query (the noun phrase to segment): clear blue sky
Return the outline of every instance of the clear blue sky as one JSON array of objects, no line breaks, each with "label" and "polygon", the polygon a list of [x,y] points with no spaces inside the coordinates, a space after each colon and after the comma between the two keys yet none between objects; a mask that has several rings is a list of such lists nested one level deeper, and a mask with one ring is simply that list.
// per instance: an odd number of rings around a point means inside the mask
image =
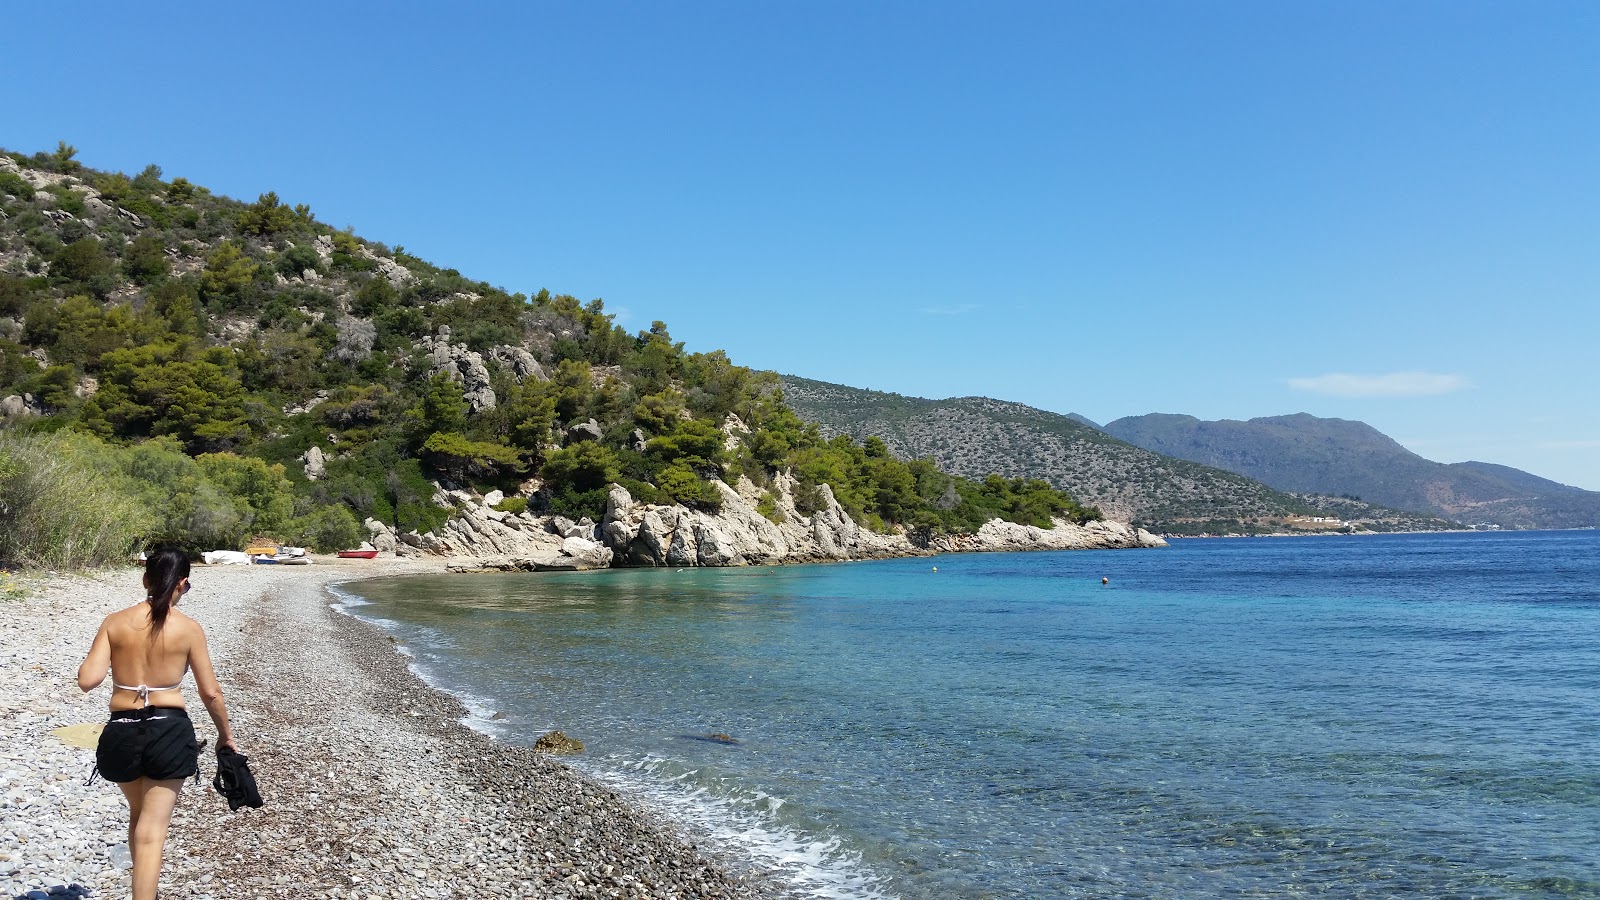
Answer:
[{"label": "clear blue sky", "polygon": [[67,139],[89,166],[134,172],[149,163],[244,200],[271,189],[333,223],[515,291],[550,290],[604,300],[631,330],[661,318],[691,350],[725,349],[741,364],[916,396],[987,395],[1104,420],[1156,411],[1235,419],[1300,411],[1366,421],[1430,459],[1493,461],[1600,490],[1600,5],[1592,2],[1272,2],[324,4],[28,4],[7,9],[0,145],[31,153]]}]

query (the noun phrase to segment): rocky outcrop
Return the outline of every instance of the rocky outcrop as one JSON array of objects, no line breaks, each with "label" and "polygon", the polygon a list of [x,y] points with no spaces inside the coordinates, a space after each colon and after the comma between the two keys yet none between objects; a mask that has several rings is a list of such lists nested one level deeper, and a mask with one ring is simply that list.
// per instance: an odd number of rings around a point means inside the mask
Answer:
[{"label": "rocky outcrop", "polygon": [[288,404],[282,407],[284,415],[302,415],[308,413],[328,400],[329,394],[327,390],[318,390],[315,395],[298,404]]},{"label": "rocky outcrop", "polygon": [[720,428],[724,435],[724,449],[729,452],[736,450],[742,443],[743,439],[749,434],[749,429],[737,415],[729,412]]},{"label": "rocky outcrop", "polygon": [[320,447],[313,445],[301,456],[306,478],[311,481],[318,481],[327,477],[326,461],[323,452]]},{"label": "rocky outcrop", "polygon": [[601,441],[604,436],[603,431],[595,419],[591,418],[584,422],[577,422],[569,424],[563,442],[568,445],[581,441]]},{"label": "rocky outcrop", "polygon": [[[422,338],[418,346],[429,353],[430,375],[444,374],[464,386],[463,397],[475,411],[493,409],[498,403],[484,355],[471,350],[465,344],[451,343],[451,329],[447,326],[440,326],[435,336]],[[520,347],[503,345],[490,349],[489,358],[503,364],[519,383],[529,379],[544,381],[549,379],[530,351]],[[372,341],[365,334],[355,335],[352,330],[350,355],[355,358],[370,352]],[[345,346],[345,331],[341,324],[341,349]]]},{"label": "rocky outcrop", "polygon": [[608,495],[606,514],[600,528],[603,540],[617,555],[617,566],[733,566],[821,560],[870,558],[920,554],[903,535],[879,535],[860,528],[839,505],[830,490],[823,486],[824,506],[809,518],[796,511],[788,490],[779,491],[780,525],[761,515],[746,496],[715,479],[711,484],[721,497],[721,511],[715,514],[680,507],[637,504],[625,489],[613,484]]},{"label": "rocky outcrop", "polygon": [[[457,514],[434,532],[397,534],[372,518],[365,522],[374,548],[403,556],[432,555],[453,557],[447,568],[456,572],[578,570],[614,567],[721,567],[921,555],[944,552],[1133,548],[1165,546],[1161,538],[1120,523],[1092,522],[1080,526],[1059,519],[1050,530],[993,519],[973,535],[950,535],[920,542],[901,530],[881,535],[854,522],[825,484],[818,489],[819,505],[810,515],[802,514],[793,502],[794,480],[781,475],[765,490],[741,478],[737,490],[717,480],[710,481],[721,500],[719,513],[637,502],[623,486],[611,485],[601,523],[494,509],[505,497],[497,490],[481,497],[461,490],[440,490],[434,503],[457,510]],[[768,492],[774,497],[774,522],[756,511],[756,503]]]},{"label": "rocky outcrop", "polygon": [[498,402],[492,386],[489,372],[482,356],[462,344],[451,344],[450,339],[450,330],[448,326],[440,326],[436,336],[423,338],[418,345],[429,353],[430,375],[444,374],[464,387],[463,398],[475,412],[494,408]]},{"label": "rocky outcrop", "polygon": [[42,414],[42,407],[35,400],[32,394],[10,395],[0,399],[0,417],[9,418],[27,416],[34,416]]},{"label": "rocky outcrop", "polygon": [[559,754],[574,754],[583,752],[585,748],[581,741],[567,736],[559,731],[553,731],[545,734],[535,741],[534,750],[540,752]]},{"label": "rocky outcrop", "polygon": [[1094,521],[1079,525],[1059,519],[1052,529],[1042,529],[1035,526],[1008,522],[997,518],[986,523],[974,535],[944,535],[929,542],[929,548],[941,552],[1004,551],[1150,548],[1167,546],[1166,541],[1144,530],[1118,522]]},{"label": "rocky outcrop", "polygon": [[613,561],[613,551],[595,538],[596,524],[585,519],[575,523],[563,519],[502,511],[492,508],[503,497],[497,491],[481,498],[463,491],[441,491],[434,499],[436,504],[457,509],[458,513],[437,529],[421,535],[415,531],[399,534],[382,522],[369,518],[365,524],[375,548],[402,556],[430,555],[452,557],[447,567],[454,571],[503,571],[584,570],[609,567]]},{"label": "rocky outcrop", "polygon": [[512,373],[519,383],[531,379],[538,381],[548,381],[548,377],[534,356],[525,348],[507,345],[492,347],[489,354],[491,358],[504,364]]},{"label": "rocky outcrop", "polygon": [[[415,279],[415,275],[407,268],[403,266],[391,257],[382,256],[374,252],[364,244],[358,247],[358,254],[373,262],[378,275],[386,279],[395,288],[401,288],[407,283]],[[327,247],[331,259],[332,242],[330,237]],[[316,247],[320,257],[323,248],[320,244]]]},{"label": "rocky outcrop", "polygon": [[383,523],[373,518],[365,519],[364,526],[370,534],[369,544],[381,553],[397,553],[400,545],[393,530]]}]

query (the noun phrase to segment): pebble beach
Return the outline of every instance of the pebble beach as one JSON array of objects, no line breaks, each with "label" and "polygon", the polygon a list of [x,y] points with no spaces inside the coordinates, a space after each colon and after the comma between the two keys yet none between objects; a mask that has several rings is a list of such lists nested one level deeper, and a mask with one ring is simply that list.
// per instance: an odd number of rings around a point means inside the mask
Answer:
[{"label": "pebble beach", "polygon": [[[391,637],[332,608],[326,585],[368,576],[442,572],[440,563],[354,561],[303,567],[197,567],[180,608],[204,625],[241,749],[248,755],[267,806],[233,812],[213,790],[215,732],[187,677],[184,694],[201,739],[213,742],[201,756],[202,784],[187,783],[173,819],[161,881],[163,896],[216,900],[294,896],[365,898],[571,897],[776,898],[790,893],[740,860],[722,858],[657,813],[532,749],[500,744],[460,724],[466,709],[413,676]],[[141,599],[140,569],[37,579],[26,597],[0,598],[0,696],[6,739],[0,750],[0,898],[79,885],[96,897],[126,897],[129,873],[116,864],[126,839],[126,805],[117,787],[98,779],[86,785],[95,754],[59,740],[55,729],[105,721],[110,687],[80,694],[75,673],[103,616]]]}]

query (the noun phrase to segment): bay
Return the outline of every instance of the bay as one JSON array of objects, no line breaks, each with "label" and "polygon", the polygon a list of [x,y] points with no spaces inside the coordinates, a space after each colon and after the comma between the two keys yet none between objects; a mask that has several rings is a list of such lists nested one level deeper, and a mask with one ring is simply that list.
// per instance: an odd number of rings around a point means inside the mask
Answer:
[{"label": "bay", "polygon": [[966,555],[768,569],[619,570],[590,573],[384,579],[348,585],[347,609],[394,632],[426,680],[467,700],[475,727],[517,744],[558,728],[589,746],[574,763],[600,779],[636,793],[716,843],[818,897],[917,897],[1600,896],[1600,531],[1176,541],[1168,550]]}]

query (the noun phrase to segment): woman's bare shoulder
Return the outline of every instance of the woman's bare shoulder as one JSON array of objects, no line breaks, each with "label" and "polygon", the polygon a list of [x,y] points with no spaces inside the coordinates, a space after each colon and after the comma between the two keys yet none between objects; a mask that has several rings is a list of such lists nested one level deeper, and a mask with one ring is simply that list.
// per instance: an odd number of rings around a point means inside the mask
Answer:
[{"label": "woman's bare shoulder", "polygon": [[127,622],[140,612],[138,604],[114,611],[105,616],[101,625],[102,629],[110,629]]},{"label": "woman's bare shoulder", "polygon": [[187,634],[203,636],[204,632],[202,625],[197,620],[178,609],[174,608],[169,611],[167,623],[167,627],[176,627],[181,629]]}]

